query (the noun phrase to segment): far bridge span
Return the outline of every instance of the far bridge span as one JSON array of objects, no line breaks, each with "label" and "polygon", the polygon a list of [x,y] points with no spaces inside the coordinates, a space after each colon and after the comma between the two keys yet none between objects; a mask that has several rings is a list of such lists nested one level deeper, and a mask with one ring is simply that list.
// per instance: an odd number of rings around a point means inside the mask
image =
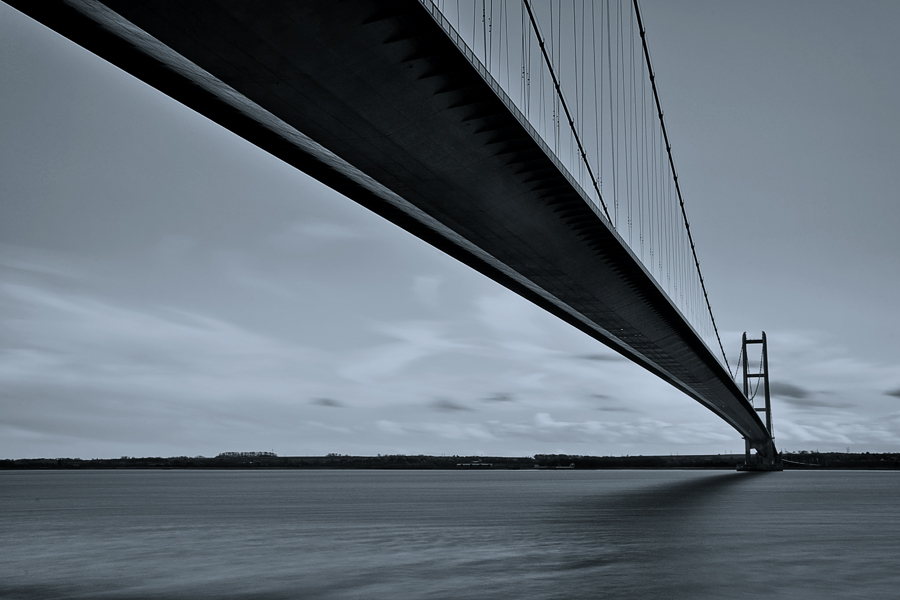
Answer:
[{"label": "far bridge span", "polygon": [[590,9],[562,3],[494,2],[410,0],[255,2],[248,0],[41,0],[5,0],[17,9],[491,278],[581,330],[683,391],[733,426],[757,453],[758,468],[777,468],[778,460],[771,434],[710,345],[721,347],[684,212],[637,2],[590,3]]}]

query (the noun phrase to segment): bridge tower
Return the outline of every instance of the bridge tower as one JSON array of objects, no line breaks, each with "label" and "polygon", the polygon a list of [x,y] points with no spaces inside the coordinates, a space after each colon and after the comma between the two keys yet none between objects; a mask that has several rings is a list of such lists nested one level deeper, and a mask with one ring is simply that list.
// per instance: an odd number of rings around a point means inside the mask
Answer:
[{"label": "bridge tower", "polygon": [[[745,438],[745,464],[740,466],[737,470],[770,471],[778,471],[783,470],[782,461],[774,446],[774,435],[772,421],[766,333],[763,331],[760,339],[748,339],[746,331],[742,337],[743,377],[743,392],[748,401],[752,401],[750,393],[750,380],[757,379],[756,389],[758,392],[759,384],[759,379],[763,379],[764,407],[754,407],[755,411],[765,413],[765,425],[770,437],[767,443],[763,446],[756,446],[756,454],[751,454],[752,446],[749,440]],[[749,372],[749,363],[747,349],[748,345],[761,345],[761,371],[756,373]]]}]

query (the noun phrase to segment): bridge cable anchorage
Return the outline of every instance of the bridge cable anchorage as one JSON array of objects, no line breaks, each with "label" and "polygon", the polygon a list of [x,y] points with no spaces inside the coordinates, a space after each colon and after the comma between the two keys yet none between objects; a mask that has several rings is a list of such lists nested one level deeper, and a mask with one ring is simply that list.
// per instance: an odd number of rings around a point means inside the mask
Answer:
[{"label": "bridge cable anchorage", "polygon": [[[676,172],[667,131],[665,124],[654,73],[651,62],[641,13],[637,0],[633,0],[633,3],[641,37],[644,55],[650,75],[651,83],[659,117],[660,124],[668,154],[669,162],[673,177],[682,215],[701,288],[719,346],[729,372],[730,368],[714,317],[705,284],[700,267],[686,212],[682,194]],[[524,0],[527,8],[529,0]]]},{"label": "bridge cable anchorage", "polygon": [[545,46],[544,41],[541,35],[532,9],[529,0],[522,0],[528,13],[531,24],[536,36],[537,40],[557,93],[558,100],[564,111],[580,154],[607,219],[611,224],[613,223],[610,214],[604,201],[596,178],[590,165],[567,104],[563,96],[559,82]]}]

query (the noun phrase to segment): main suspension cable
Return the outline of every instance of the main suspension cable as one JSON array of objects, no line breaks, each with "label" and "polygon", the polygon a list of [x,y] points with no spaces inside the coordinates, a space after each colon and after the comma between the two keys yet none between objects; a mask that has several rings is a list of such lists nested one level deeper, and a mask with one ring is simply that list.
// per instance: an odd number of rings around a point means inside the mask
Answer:
[{"label": "main suspension cable", "polygon": [[[662,110],[655,79],[655,74],[652,68],[642,17],[637,0],[633,0],[634,7],[642,42],[644,57],[646,61],[654,96],[661,128],[664,137],[666,148],[685,227],[701,288],[719,346],[729,372],[730,368],[724,348],[716,324],[705,285],[686,213],[682,194],[678,180]],[[525,0],[526,8],[528,5],[527,0]]]},{"label": "main suspension cable", "polygon": [[603,210],[610,224],[613,223],[606,205],[602,197],[597,180],[587,159],[586,153],[579,137],[571,114],[562,93],[559,81],[554,70],[541,35],[533,12],[529,0],[523,0],[525,6],[527,10],[531,24],[537,39],[546,64],[555,87],[559,101],[567,117],[573,135],[586,168]]}]

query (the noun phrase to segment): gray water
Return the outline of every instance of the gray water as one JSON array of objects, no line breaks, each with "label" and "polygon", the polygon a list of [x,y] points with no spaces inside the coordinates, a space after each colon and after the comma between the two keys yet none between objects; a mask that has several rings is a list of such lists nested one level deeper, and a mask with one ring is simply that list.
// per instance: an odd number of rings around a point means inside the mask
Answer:
[{"label": "gray water", "polygon": [[684,471],[175,471],[52,471],[0,472],[0,598],[115,598],[434,599],[727,598],[900,598],[900,472],[821,472],[749,473]]}]

